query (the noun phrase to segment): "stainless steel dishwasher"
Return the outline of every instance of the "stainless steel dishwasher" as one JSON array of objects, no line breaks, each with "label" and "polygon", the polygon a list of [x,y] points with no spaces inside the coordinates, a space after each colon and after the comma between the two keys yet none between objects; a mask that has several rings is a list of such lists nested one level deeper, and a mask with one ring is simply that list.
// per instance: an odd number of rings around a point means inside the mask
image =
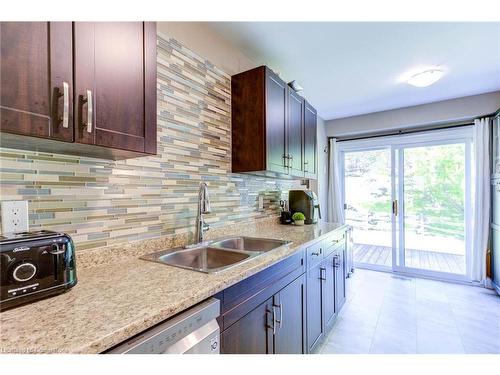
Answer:
[{"label": "stainless steel dishwasher", "polygon": [[219,345],[220,330],[216,319],[220,314],[220,301],[214,298],[209,299],[200,303],[172,318],[163,322],[108,351],[107,353],[114,354],[219,354],[220,350]]}]

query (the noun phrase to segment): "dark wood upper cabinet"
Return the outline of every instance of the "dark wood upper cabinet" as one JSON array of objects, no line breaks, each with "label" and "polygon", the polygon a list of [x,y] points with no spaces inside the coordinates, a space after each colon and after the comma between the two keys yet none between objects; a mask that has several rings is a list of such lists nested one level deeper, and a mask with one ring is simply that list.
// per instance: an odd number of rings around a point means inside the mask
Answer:
[{"label": "dark wood upper cabinet", "polygon": [[73,115],[72,34],[72,22],[0,22],[0,43],[1,47],[0,64],[0,103],[1,131],[11,133],[73,142]]},{"label": "dark wood upper cabinet", "polygon": [[156,98],[156,49],[156,28],[153,23],[133,22],[100,23],[76,22],[74,26],[75,50],[75,109],[77,129],[75,136],[77,142],[137,152],[156,153],[156,105],[150,105],[148,98]]},{"label": "dark wood upper cabinet", "polygon": [[[156,114],[156,24],[152,22],[75,22],[26,22],[14,23],[2,22],[1,27],[1,84],[2,146],[35,150],[119,159],[152,154],[156,154],[157,129]],[[13,135],[26,135],[43,139],[20,138]],[[52,140],[61,140],[73,143],[52,142]]]},{"label": "dark wood upper cabinet", "polygon": [[265,117],[265,138],[268,142],[262,146],[266,148],[267,158],[264,157],[267,165],[263,168],[274,172],[283,173],[287,173],[287,167],[285,157],[287,150],[287,119],[285,110],[287,97],[287,85],[276,75],[268,69],[266,69],[266,96],[265,106],[266,110]]},{"label": "dark wood upper cabinet", "polygon": [[297,94],[289,87],[287,87],[288,95],[288,124],[287,131],[288,151],[287,156],[289,160],[288,162],[290,170],[290,174],[296,176],[302,176],[303,174],[302,146],[303,142],[303,130],[304,108],[304,99]]},{"label": "dark wood upper cabinet", "polygon": [[306,101],[304,101],[304,129],[303,144],[304,148],[303,167],[305,177],[311,178],[315,178],[317,174],[317,111]]},{"label": "dark wood upper cabinet", "polygon": [[[304,126],[306,119],[310,128],[312,119],[310,115],[306,116],[305,112],[306,104],[305,100],[295,92],[282,80],[266,66],[261,66],[254,69],[232,76],[231,86],[232,94],[232,171],[236,173],[243,172],[262,174],[269,172],[276,172],[283,176],[315,178],[315,172],[304,173],[305,149]],[[308,151],[315,154],[316,136],[314,131],[314,140],[308,139]],[[306,160],[317,158],[309,155]]]},{"label": "dark wood upper cabinet", "polygon": [[250,172],[271,171],[286,174],[287,168],[284,156],[286,152],[286,113],[285,106],[287,94],[287,85],[267,67],[263,66],[233,76],[231,82],[232,110],[232,172]]}]

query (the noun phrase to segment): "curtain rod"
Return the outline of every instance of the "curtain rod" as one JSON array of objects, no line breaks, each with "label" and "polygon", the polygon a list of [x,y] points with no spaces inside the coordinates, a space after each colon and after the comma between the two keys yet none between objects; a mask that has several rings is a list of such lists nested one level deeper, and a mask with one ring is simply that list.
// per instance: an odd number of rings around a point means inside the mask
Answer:
[{"label": "curtain rod", "polygon": [[427,125],[404,128],[405,129],[383,131],[379,132],[366,133],[362,134],[341,137],[329,136],[328,139],[336,138],[338,142],[354,140],[374,138],[380,137],[400,135],[435,130],[440,130],[450,128],[454,128],[464,126],[469,126],[474,124],[474,120],[477,119],[487,117],[495,118],[500,116],[500,107],[498,110],[490,114],[488,114],[478,117],[471,118],[467,120],[459,121],[455,122],[439,123],[432,125]]},{"label": "curtain rod", "polygon": [[472,120],[467,120],[458,122],[446,123],[430,125],[422,126],[412,127],[396,130],[391,130],[376,132],[362,134],[356,135],[335,137],[333,136],[328,137],[329,139],[336,138],[337,142],[365,139],[376,138],[381,137],[402,135],[428,131],[435,130],[449,129],[454,128],[465,126],[470,126],[474,124],[474,119],[470,119]]}]

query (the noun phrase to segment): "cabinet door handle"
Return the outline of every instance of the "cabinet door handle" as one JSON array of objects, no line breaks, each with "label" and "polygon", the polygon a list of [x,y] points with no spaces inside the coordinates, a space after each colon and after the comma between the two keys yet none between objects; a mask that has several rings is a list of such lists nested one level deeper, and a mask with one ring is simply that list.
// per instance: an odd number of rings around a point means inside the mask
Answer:
[{"label": "cabinet door handle", "polygon": [[283,321],[283,302],[281,301],[279,305],[274,305],[273,303],[273,310],[274,312],[274,308],[277,307],[280,309],[280,318],[275,320],[275,322],[279,324],[279,328],[281,328]]},{"label": "cabinet door handle", "polygon": [[[320,267],[320,280],[326,281],[326,268],[324,267]],[[325,272],[325,276],[323,276],[323,272]]]},{"label": "cabinet door handle", "polygon": [[336,256],[333,257],[333,266],[336,268],[338,268],[340,265],[339,261],[338,263],[339,258],[340,257],[336,255]]},{"label": "cabinet door handle", "polygon": [[279,323],[280,330],[283,323],[283,306],[284,306],[282,301],[281,301],[279,306],[280,312],[280,318],[277,322]]},{"label": "cabinet door handle", "polygon": [[82,97],[81,101],[81,105],[87,104],[87,122],[82,125],[86,126],[86,130],[88,133],[92,133],[93,119],[93,104],[92,91],[90,90],[86,90],[86,97]]},{"label": "cabinet door handle", "polygon": [[277,323],[276,316],[275,308],[274,304],[272,308],[273,318],[273,335],[277,334],[276,333],[276,321]]},{"label": "cabinet door handle", "polygon": [[63,108],[62,125],[65,129],[69,127],[69,85],[67,82],[63,82]]},{"label": "cabinet door handle", "polygon": [[[273,306],[272,311],[267,308],[266,309],[266,328],[272,328],[273,332],[273,336],[275,334],[276,330],[275,317],[275,313],[274,308]],[[273,324],[271,327],[268,323],[267,325],[267,314],[268,314],[271,313],[273,314]]]},{"label": "cabinet door handle", "polygon": [[88,133],[92,133],[92,128],[93,122],[92,124],[93,116],[93,103],[92,92],[91,90],[87,90],[87,131]]}]

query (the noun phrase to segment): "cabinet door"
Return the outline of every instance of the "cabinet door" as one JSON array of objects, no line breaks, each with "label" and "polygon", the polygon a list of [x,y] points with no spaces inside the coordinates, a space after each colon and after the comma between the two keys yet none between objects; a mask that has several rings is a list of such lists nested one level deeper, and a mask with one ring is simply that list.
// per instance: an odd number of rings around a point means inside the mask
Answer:
[{"label": "cabinet door", "polygon": [[335,311],[338,313],[344,304],[346,300],[345,279],[345,269],[344,265],[345,259],[345,249],[334,252],[334,258],[335,264],[334,262],[335,272]]},{"label": "cabinet door", "polygon": [[322,299],[323,297],[323,310],[325,325],[328,326],[334,321],[336,311],[335,308],[335,275],[336,275],[335,271],[336,269],[334,265],[334,254],[332,254],[325,259],[322,264],[323,291]]},{"label": "cabinet door", "polygon": [[267,143],[266,147],[267,151],[267,169],[271,171],[282,173],[287,173],[286,161],[285,157],[286,151],[286,101],[287,85],[276,75],[266,68],[266,129]]},{"label": "cabinet door", "polygon": [[[77,126],[76,137],[77,142],[125,150],[154,153],[156,149],[156,30],[155,24],[138,22],[76,22],[75,27],[75,82]],[[148,143],[154,143],[154,147]]]},{"label": "cabinet door", "polygon": [[72,95],[73,86],[72,77],[72,27],[71,22],[1,22],[0,27],[0,43],[1,47],[0,64],[0,106],[1,130],[12,133],[73,142]]},{"label": "cabinet door", "polygon": [[303,177],[302,143],[303,131],[303,118],[304,100],[289,87],[287,87],[288,91],[288,126],[287,128],[288,152],[290,171],[290,175]]},{"label": "cabinet door", "polygon": [[276,333],[274,337],[274,354],[301,354],[305,352],[305,346],[304,344],[305,336],[305,276],[304,274],[289,284],[273,297],[273,307],[275,315]]},{"label": "cabinet door", "polygon": [[317,135],[317,112],[310,104],[305,101],[304,114],[304,156],[303,160],[304,166],[304,173],[306,177],[315,177],[316,173],[317,159],[316,141]]},{"label": "cabinet door", "polygon": [[271,354],[273,350],[272,338],[273,334],[272,323],[272,299],[269,299],[247,314],[221,333],[221,354]]},{"label": "cabinet door", "polygon": [[321,270],[322,264],[320,263],[307,271],[307,291],[306,295],[307,305],[307,341],[308,353],[313,350],[315,345],[321,337],[323,332],[323,319],[322,312],[323,308],[322,303],[322,289]]}]

